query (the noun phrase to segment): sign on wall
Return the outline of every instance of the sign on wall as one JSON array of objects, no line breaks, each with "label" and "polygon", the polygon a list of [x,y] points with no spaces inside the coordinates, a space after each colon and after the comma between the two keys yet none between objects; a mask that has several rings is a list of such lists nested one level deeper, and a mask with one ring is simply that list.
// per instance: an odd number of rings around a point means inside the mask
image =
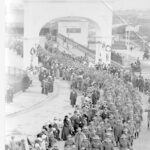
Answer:
[{"label": "sign on wall", "polygon": [[81,33],[81,28],[67,28],[66,31],[68,33]]}]

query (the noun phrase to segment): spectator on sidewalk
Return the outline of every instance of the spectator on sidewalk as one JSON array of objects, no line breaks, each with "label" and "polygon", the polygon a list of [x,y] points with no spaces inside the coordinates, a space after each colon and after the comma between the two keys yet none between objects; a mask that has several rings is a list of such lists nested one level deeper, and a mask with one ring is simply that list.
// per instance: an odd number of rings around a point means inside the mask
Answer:
[{"label": "spectator on sidewalk", "polygon": [[72,107],[74,107],[76,105],[77,95],[77,91],[76,93],[75,89],[73,89],[70,94],[70,102]]},{"label": "spectator on sidewalk", "polygon": [[26,73],[23,77],[22,82],[22,91],[25,92],[25,90],[29,87],[31,82],[30,79]]},{"label": "spectator on sidewalk", "polygon": [[70,133],[70,122],[68,116],[65,116],[64,120],[63,124],[64,123],[62,131],[62,138],[65,142],[67,139],[67,137]]}]

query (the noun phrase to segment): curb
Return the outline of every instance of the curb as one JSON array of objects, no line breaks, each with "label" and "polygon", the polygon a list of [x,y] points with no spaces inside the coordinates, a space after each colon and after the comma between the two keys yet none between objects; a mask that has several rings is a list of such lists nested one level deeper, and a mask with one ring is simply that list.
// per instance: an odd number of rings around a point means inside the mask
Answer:
[{"label": "curb", "polygon": [[16,112],[11,113],[6,115],[7,118],[15,117],[16,115],[20,115],[26,113],[26,112],[30,112],[31,110],[39,108],[40,105],[41,107],[41,105],[46,103],[44,102],[49,102],[49,98],[51,100],[57,96],[59,92],[60,88],[59,90],[59,85],[56,83],[55,91],[52,93],[53,94],[46,97],[39,102],[35,104],[34,104],[31,106],[24,109],[20,110]]}]

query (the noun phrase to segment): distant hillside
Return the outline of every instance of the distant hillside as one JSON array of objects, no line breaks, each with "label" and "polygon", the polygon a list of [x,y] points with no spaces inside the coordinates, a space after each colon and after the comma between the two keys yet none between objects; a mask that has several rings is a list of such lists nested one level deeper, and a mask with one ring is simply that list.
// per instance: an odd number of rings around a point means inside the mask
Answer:
[{"label": "distant hillside", "polygon": [[[141,36],[146,37],[144,38],[148,41],[150,41],[150,10],[145,11],[129,10],[122,10],[120,11],[115,11],[114,13],[113,20],[113,24],[118,24],[122,23],[122,22],[118,16],[117,16],[118,14],[121,18],[122,18],[126,20],[126,21],[134,26],[139,25],[141,25],[139,33]],[[115,15],[116,13],[117,15]]]}]

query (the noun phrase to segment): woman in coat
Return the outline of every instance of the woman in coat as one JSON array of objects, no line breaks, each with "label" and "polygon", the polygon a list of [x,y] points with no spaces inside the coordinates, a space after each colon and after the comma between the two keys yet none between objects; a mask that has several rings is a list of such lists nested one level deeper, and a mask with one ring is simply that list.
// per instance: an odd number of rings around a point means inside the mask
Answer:
[{"label": "woman in coat", "polygon": [[65,116],[64,120],[63,124],[64,123],[62,131],[62,138],[65,142],[66,141],[68,136],[70,133],[70,125],[68,116]]}]

